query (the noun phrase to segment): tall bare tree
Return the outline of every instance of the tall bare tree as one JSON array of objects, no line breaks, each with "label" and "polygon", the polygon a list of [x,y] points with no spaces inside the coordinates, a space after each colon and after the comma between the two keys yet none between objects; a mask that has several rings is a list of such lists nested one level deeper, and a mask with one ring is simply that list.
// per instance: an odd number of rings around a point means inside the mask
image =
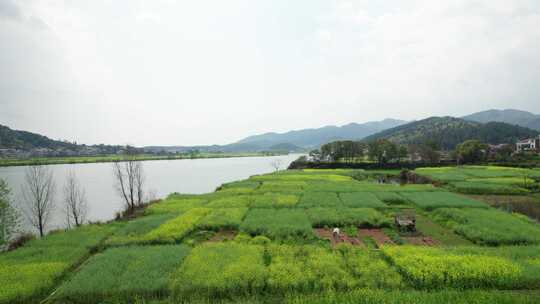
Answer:
[{"label": "tall bare tree", "polygon": [[69,227],[73,224],[78,227],[83,224],[86,220],[88,209],[85,190],[80,184],[74,172],[70,171],[68,174],[66,182],[64,186],[64,204],[66,215],[67,226]]},{"label": "tall bare tree", "polygon": [[115,180],[115,187],[125,204],[125,210],[130,214],[134,212],[137,207],[143,205],[144,201],[144,185],[145,179],[143,167],[141,161],[136,160],[135,155],[128,153],[123,161],[120,161],[113,163],[113,172]]},{"label": "tall bare tree", "polygon": [[22,187],[22,195],[24,207],[23,210],[30,224],[39,231],[40,237],[44,236],[46,229],[50,222],[55,207],[54,198],[56,188],[51,170],[45,166],[35,165],[27,168],[25,174],[25,182]]},{"label": "tall bare tree", "polygon": [[279,171],[282,165],[282,160],[277,158],[272,161],[271,161],[270,165],[273,167],[276,172]]}]

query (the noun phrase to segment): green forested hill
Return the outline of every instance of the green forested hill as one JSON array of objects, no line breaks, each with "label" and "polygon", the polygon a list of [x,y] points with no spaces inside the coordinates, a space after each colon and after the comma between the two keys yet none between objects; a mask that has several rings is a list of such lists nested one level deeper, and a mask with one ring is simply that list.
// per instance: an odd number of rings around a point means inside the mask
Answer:
[{"label": "green forested hill", "polygon": [[519,110],[512,109],[498,110],[492,109],[494,110],[490,110],[474,113],[461,118],[468,120],[482,123],[495,122],[502,122],[514,125],[518,125],[524,127],[540,131],[540,115],[534,114],[530,112]]},{"label": "green forested hill", "polygon": [[13,130],[6,126],[0,125],[0,148],[9,148],[26,150],[34,148],[49,148],[53,149],[63,147],[73,147],[77,145],[70,143],[61,141],[53,140],[45,136],[25,131]]},{"label": "green forested hill", "polygon": [[497,144],[502,143],[514,143],[517,139],[537,136],[539,132],[531,129],[505,123],[497,122],[480,123],[452,117],[431,117],[423,120],[413,122],[380,132],[366,138],[366,141],[381,139],[387,139],[394,142],[402,144],[420,144],[429,141],[439,144],[442,149],[453,149],[458,144],[469,139],[477,139],[487,143]]}]

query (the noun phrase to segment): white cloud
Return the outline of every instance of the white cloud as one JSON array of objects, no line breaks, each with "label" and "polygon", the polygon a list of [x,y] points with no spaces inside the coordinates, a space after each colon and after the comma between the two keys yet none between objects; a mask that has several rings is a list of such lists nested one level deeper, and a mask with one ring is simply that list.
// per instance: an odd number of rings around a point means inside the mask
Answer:
[{"label": "white cloud", "polygon": [[[181,2],[171,1],[44,1],[30,0],[23,2],[1,2],[0,15],[0,44],[11,46],[0,54],[2,84],[0,121],[15,127],[88,143],[96,142],[146,144],[197,144],[226,143],[254,133],[381,119],[387,117],[414,119],[432,115],[460,115],[489,108],[517,108],[540,112],[539,94],[540,6],[535,0],[506,1],[502,0],[392,1],[284,1],[259,2],[246,0]],[[47,26],[40,29],[31,27],[32,20]]]}]

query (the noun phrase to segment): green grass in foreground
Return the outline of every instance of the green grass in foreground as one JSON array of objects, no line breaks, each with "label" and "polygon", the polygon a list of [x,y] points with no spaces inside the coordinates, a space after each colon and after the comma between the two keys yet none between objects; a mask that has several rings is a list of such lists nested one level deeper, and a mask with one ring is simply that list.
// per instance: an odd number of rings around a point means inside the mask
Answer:
[{"label": "green grass in foreground", "polygon": [[117,228],[118,223],[107,225],[90,225],[66,232],[53,233],[41,239],[32,241],[17,250],[0,254],[0,303],[30,303],[45,296],[58,282],[65,273],[82,261],[90,254],[91,247],[96,246]]},{"label": "green grass in foreground", "polygon": [[[172,194],[161,202],[149,205],[143,217],[101,225],[93,225],[50,235],[41,240],[32,241],[18,250],[0,254],[0,303],[37,303],[47,298],[57,303],[277,303],[537,303],[540,285],[540,245],[540,226],[525,218],[500,211],[468,198],[428,185],[404,185],[377,184],[368,181],[373,172],[358,170],[295,170],[268,174],[224,185],[216,192],[198,195]],[[383,250],[375,250],[375,238],[368,237],[361,248],[341,244],[334,247],[315,237],[312,227],[341,226],[347,235],[354,236],[358,227],[382,227],[394,240],[400,237],[391,223],[392,215],[403,207],[416,208],[418,231],[440,242],[441,247],[409,246],[382,246]],[[477,179],[490,179],[503,185],[513,185],[515,170],[469,168],[459,173]],[[222,238],[208,238],[212,233],[205,230],[240,230],[219,233]],[[389,205],[379,209],[356,207],[380,204]],[[369,177],[361,181],[350,179],[359,173]],[[519,293],[504,292],[498,289],[520,289]],[[164,245],[160,243],[184,243],[180,245]],[[482,247],[477,245],[495,245],[499,247]]]},{"label": "green grass in foreground", "polygon": [[288,298],[286,303],[291,304],[416,304],[420,303],[425,304],[442,304],[446,303],[459,304],[534,304],[540,302],[540,294],[528,292],[488,291],[457,291],[453,290],[429,292],[425,291],[390,291],[365,289],[344,293],[338,292],[320,295],[306,296],[295,295]]},{"label": "green grass in foreground", "polygon": [[109,249],[92,257],[75,276],[61,286],[53,298],[63,301],[81,303],[96,303],[99,299],[116,298],[133,299],[137,296],[156,297],[163,296],[168,294],[169,275],[173,272],[190,250],[187,246],[166,245],[164,246],[135,246]]}]

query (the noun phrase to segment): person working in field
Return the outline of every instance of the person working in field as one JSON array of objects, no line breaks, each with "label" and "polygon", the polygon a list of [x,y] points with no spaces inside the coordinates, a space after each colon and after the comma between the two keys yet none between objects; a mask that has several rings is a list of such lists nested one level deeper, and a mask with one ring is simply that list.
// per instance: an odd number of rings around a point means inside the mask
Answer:
[{"label": "person working in field", "polygon": [[337,227],[336,226],[333,230],[333,235],[334,239],[337,239],[335,240],[339,239],[340,233],[340,229]]}]

